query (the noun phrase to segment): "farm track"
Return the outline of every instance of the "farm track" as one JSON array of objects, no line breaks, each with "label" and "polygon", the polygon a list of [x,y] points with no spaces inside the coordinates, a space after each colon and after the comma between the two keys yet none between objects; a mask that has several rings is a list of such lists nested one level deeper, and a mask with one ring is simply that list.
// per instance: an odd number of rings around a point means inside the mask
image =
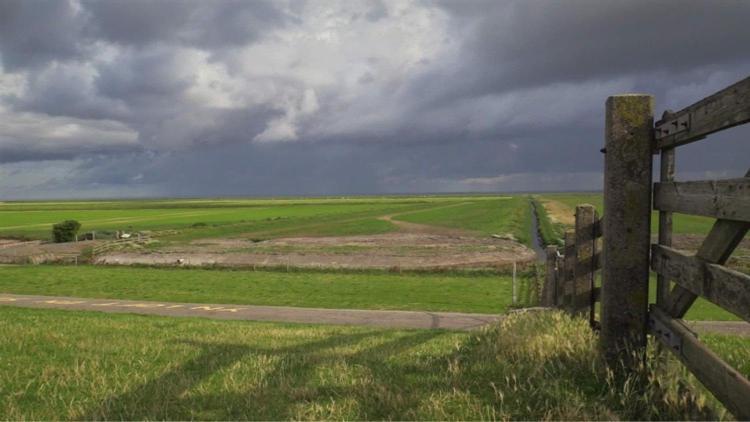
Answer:
[{"label": "farm track", "polygon": [[501,320],[501,315],[443,312],[393,311],[307,308],[226,304],[184,303],[124,300],[118,300],[47,296],[0,294],[0,305],[28,308],[58,309],[115,313],[129,313],[178,317],[197,317],[227,320],[244,320],[315,324],[350,325],[374,326],[392,328],[471,330]]},{"label": "farm track", "polygon": [[[427,329],[472,330],[502,320],[503,314],[491,314],[414,311],[393,311],[311,308],[225,304],[186,303],[128,300],[100,299],[54,296],[0,294],[0,306],[104,312],[109,313],[128,313],[177,317],[194,317],[224,320],[238,320],[320,324],[374,326],[392,328]],[[720,334],[750,337],[750,324],[740,321],[686,321],[687,325],[697,333],[706,334]]]}]

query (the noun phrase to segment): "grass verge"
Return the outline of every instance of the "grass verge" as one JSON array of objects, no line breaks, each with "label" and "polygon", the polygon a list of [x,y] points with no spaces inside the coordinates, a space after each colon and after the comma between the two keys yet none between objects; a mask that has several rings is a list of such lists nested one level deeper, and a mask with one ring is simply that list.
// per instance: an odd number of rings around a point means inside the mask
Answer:
[{"label": "grass verge", "polygon": [[[512,280],[511,276],[486,273],[440,273],[430,274],[410,273],[400,274],[381,272],[253,271],[206,269],[71,266],[0,266],[0,293],[55,295],[93,298],[130,299],[204,303],[267,305],[330,308],[410,310],[498,313],[506,311],[511,304]],[[526,283],[521,286],[520,297],[528,297],[524,290],[533,283]]]},{"label": "grass verge", "polygon": [[537,217],[539,234],[545,246],[548,245],[555,245],[559,247],[564,246],[564,242],[563,237],[565,229],[565,225],[558,223],[553,223],[550,218],[545,208],[541,202],[535,198],[532,199],[535,212]]},{"label": "grass verge", "polygon": [[408,420],[551,419],[555,420],[630,419],[716,419],[724,416],[714,411],[706,398],[680,383],[668,381],[682,377],[678,366],[670,365],[659,379],[668,380],[660,384],[642,373],[618,380],[595,357],[597,339],[582,320],[572,320],[560,313],[515,314],[493,328],[476,333],[254,323],[8,308],[0,307],[0,336],[5,339],[0,345],[0,419],[122,419],[219,420],[252,419],[361,420],[384,419]]}]

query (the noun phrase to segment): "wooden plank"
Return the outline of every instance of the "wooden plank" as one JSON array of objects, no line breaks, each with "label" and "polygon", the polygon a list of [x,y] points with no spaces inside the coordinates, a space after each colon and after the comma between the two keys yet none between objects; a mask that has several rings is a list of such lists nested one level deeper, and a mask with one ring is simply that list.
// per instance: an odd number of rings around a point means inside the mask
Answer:
[{"label": "wooden plank", "polygon": [[699,140],[712,133],[745,123],[750,122],[750,76],[678,112],[667,115],[655,125],[655,148],[660,149],[682,145]]},{"label": "wooden plank", "polygon": [[[674,181],[675,165],[675,148],[666,148],[661,151],[660,164],[660,182],[670,182]],[[659,220],[658,243],[667,246],[672,246],[672,213],[668,211],[659,211]],[[662,308],[666,309],[668,305],[667,301],[669,297],[670,285],[670,281],[662,275],[657,275],[657,280],[656,303]]]},{"label": "wooden plank", "polygon": [[593,228],[596,217],[595,209],[592,205],[586,204],[576,206],[575,219],[575,250],[576,262],[573,287],[573,302],[572,306],[574,314],[583,314],[590,306],[590,300],[592,284],[592,280],[594,276],[594,263],[593,259],[595,238]]},{"label": "wooden plank", "polygon": [[652,269],[659,274],[663,275],[694,294],[700,296],[750,322],[750,276],[727,268],[721,265],[708,263],[700,259],[682,253],[670,247],[659,245],[652,245]]},{"label": "wooden plank", "polygon": [[645,352],[648,297],[652,176],[653,106],[653,96],[632,94],[609,97],[606,104],[604,191],[604,209],[606,213],[603,226],[604,241],[603,252],[601,307],[601,328],[600,343],[607,361],[614,367],[623,363],[636,365],[638,356]]},{"label": "wooden plank", "polygon": [[575,277],[576,256],[575,239],[575,232],[572,230],[567,230],[564,235],[565,247],[564,263],[563,264],[563,306],[567,311],[572,311],[573,307],[573,295],[574,293],[573,284]]},{"label": "wooden plank", "polygon": [[557,259],[558,250],[557,246],[550,245],[545,248],[546,255],[545,274],[545,283],[542,292],[542,306],[552,307],[556,305],[555,301],[556,297],[555,293],[556,289],[555,283],[556,285]]},{"label": "wooden plank", "polygon": [[673,319],[657,307],[652,307],[649,319],[650,330],[661,343],[681,360],[684,364],[709,391],[739,420],[750,420],[750,381],[724,361],[717,355],[700,342],[696,337],[682,322]]},{"label": "wooden plank", "polygon": [[593,229],[594,237],[596,238],[600,238],[602,237],[603,229],[602,231],[603,218],[597,215],[597,219],[594,223]]},{"label": "wooden plank", "polygon": [[[718,220],[714,225],[696,254],[696,256],[707,262],[719,264],[724,264],[737,246],[742,240],[750,228],[750,223],[728,220]],[[667,308],[671,316],[678,318],[682,318],[698,296],[681,286],[677,285],[671,292],[667,301]],[[750,178],[750,169],[745,176]]]},{"label": "wooden plank", "polygon": [[675,182],[666,182],[656,183],[654,187],[654,208],[663,211],[706,216],[721,219],[750,222],[750,177],[715,181]]},{"label": "wooden plank", "polygon": [[559,254],[558,253],[556,265],[555,284],[555,305],[557,308],[561,308],[563,304],[563,297],[564,293],[563,289],[564,283],[564,256]]}]

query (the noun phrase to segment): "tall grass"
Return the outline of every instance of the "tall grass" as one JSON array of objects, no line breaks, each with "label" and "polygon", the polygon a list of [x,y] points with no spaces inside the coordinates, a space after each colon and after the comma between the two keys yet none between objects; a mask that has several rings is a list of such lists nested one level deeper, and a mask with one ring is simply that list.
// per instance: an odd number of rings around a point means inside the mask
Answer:
[{"label": "tall grass", "polygon": [[417,330],[386,330],[369,328],[256,323],[6,308],[0,307],[0,358],[0,419],[252,419],[361,420],[384,419],[409,420],[509,420],[716,419],[725,416],[713,410],[709,401],[680,380],[684,375],[677,366],[668,365],[658,371],[645,367],[629,375],[620,377],[608,370],[596,356],[597,339],[585,322],[556,312],[516,313],[495,326],[476,333]]}]

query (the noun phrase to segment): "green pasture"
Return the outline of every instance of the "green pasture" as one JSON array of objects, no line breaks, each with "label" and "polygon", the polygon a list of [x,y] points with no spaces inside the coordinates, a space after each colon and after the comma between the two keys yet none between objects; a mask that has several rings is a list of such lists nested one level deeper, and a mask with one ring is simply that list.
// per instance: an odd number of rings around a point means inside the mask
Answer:
[{"label": "green pasture", "polygon": [[[506,221],[505,217],[513,217],[501,196],[411,196],[405,197],[302,198],[290,199],[249,199],[97,201],[19,202],[0,202],[0,237],[19,237],[37,239],[49,239],[52,224],[71,218],[82,223],[82,231],[112,231],[116,230],[137,231],[176,231],[165,235],[170,240],[190,240],[203,237],[240,236],[263,238],[288,235],[343,235],[384,233],[396,229],[391,223],[377,219],[382,216],[429,209],[440,210],[459,206],[458,212],[469,212],[472,223],[466,223],[460,218],[436,218],[435,224],[486,232],[493,232],[514,225],[516,221]],[[514,207],[523,205],[523,200],[519,197],[507,201]]]},{"label": "green pasture", "polygon": [[38,266],[0,266],[0,293],[72,296],[90,298],[131,299],[180,302],[287,306],[329,308],[407,310],[503,313],[511,306],[512,279],[506,275],[475,273],[432,274],[414,273],[401,274],[371,271],[352,272],[296,271],[249,271],[218,269],[201,269],[42,265]]},{"label": "green pasture", "polygon": [[[560,313],[533,313],[513,315],[490,329],[477,332],[378,329],[358,327],[280,324],[12,308],[0,306],[0,420],[279,420],[283,419],[326,420],[647,420],[714,420],[728,417],[694,384],[684,384],[685,370],[672,361],[660,370],[658,387],[649,382],[649,370],[636,371],[624,379],[614,379],[597,357],[597,338],[582,319],[573,320]],[[736,360],[749,357],[735,353]]]},{"label": "green pasture", "polygon": [[464,200],[448,206],[445,205],[424,210],[405,213],[396,216],[395,219],[409,222],[468,230],[484,234],[511,234],[522,243],[528,243],[530,231],[530,216],[529,199],[525,196],[515,196],[485,201],[472,201]]}]

